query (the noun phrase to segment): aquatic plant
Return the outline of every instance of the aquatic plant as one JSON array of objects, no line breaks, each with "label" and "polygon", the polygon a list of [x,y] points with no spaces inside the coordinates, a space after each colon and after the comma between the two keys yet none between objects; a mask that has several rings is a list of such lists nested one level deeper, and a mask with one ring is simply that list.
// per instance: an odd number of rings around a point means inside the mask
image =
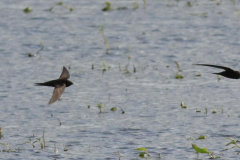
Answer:
[{"label": "aquatic plant", "polygon": [[65,146],[63,151],[68,151],[69,150],[69,146],[67,145]]},{"label": "aquatic plant", "polygon": [[75,9],[72,7],[67,5],[62,2],[58,2],[60,3],[57,3],[48,10],[52,12],[54,8],[54,7],[59,6],[59,5],[64,7],[65,8],[69,9],[69,11],[73,11]]},{"label": "aquatic plant", "polygon": [[23,144],[27,144],[28,143],[32,145],[34,149],[35,147],[35,146],[31,139],[30,138],[28,142],[24,142]]},{"label": "aquatic plant", "polygon": [[200,72],[194,76],[198,77],[202,76]]},{"label": "aquatic plant", "polygon": [[57,154],[58,152],[58,150],[55,143],[54,146],[54,153]]},{"label": "aquatic plant", "polygon": [[111,3],[107,1],[105,2],[106,6],[106,7],[103,8],[102,11],[108,11],[112,10],[111,7]]},{"label": "aquatic plant", "polygon": [[109,110],[114,111],[118,110],[117,109],[116,107],[113,107]]},{"label": "aquatic plant", "polygon": [[3,137],[2,130],[1,126],[0,129],[0,139]]},{"label": "aquatic plant", "polygon": [[173,62],[176,64],[178,71],[177,70],[176,77],[174,78],[179,79],[181,79],[185,77],[179,74],[180,73],[177,73],[182,71],[180,68],[179,64],[175,61]]},{"label": "aquatic plant", "polygon": [[[225,151],[231,149],[235,147],[240,148],[240,146],[236,143],[240,141],[234,139],[230,137],[227,138],[232,140],[231,141],[231,142],[228,143],[224,146],[228,146],[232,144],[235,145],[233,147],[225,149],[226,150],[222,150]],[[236,153],[239,154],[240,152]]]},{"label": "aquatic plant", "polygon": [[130,73],[129,69],[128,71],[128,66],[130,65],[130,61],[133,67],[133,72],[136,73],[136,68],[131,59],[131,57],[129,53],[130,51],[129,46],[128,49],[125,53],[125,55],[128,59],[128,62],[125,69],[124,68],[125,73]]},{"label": "aquatic plant", "polygon": [[106,47],[106,54],[108,54],[110,49],[107,39],[104,34],[104,27],[102,25],[100,26],[101,30],[100,29],[103,39],[104,39],[104,43]]},{"label": "aquatic plant", "polygon": [[109,69],[112,67],[110,66],[107,67],[105,62],[102,62],[102,67],[101,65],[99,69],[103,72],[102,73],[103,75],[105,71],[106,73],[107,69]]},{"label": "aquatic plant", "polygon": [[58,119],[60,127],[62,124],[59,118]]},{"label": "aquatic plant", "polygon": [[[6,149],[3,149],[2,152],[16,152],[16,150],[10,148],[11,144],[10,146],[7,142],[6,144],[4,143],[0,143],[2,145],[6,147]],[[19,152],[19,147],[18,150]],[[1,150],[0,149],[0,151],[1,151]]]},{"label": "aquatic plant", "polygon": [[42,42],[40,42],[41,46],[41,48],[34,54],[28,53],[28,57],[35,57],[42,49],[43,51],[44,46]]},{"label": "aquatic plant", "polygon": [[39,142],[41,146],[41,149],[44,149],[44,144],[41,140],[41,138],[36,138],[36,141],[33,142],[33,144],[37,142]]},{"label": "aquatic plant", "polygon": [[146,148],[137,148],[136,150],[140,151],[144,151],[145,152],[140,152],[139,157],[144,158],[146,156],[144,155],[150,156],[150,154],[148,152]]},{"label": "aquatic plant", "polygon": [[214,108],[212,112],[213,114],[217,113],[216,109]]},{"label": "aquatic plant", "polygon": [[175,65],[176,64],[178,71],[179,72],[183,71],[181,70],[179,65],[178,62],[174,61]]},{"label": "aquatic plant", "polygon": [[44,144],[46,144],[45,141],[45,137],[44,136],[45,130],[43,128],[43,137],[42,135],[43,143],[43,147],[44,149],[46,145]]},{"label": "aquatic plant", "polygon": [[192,148],[196,151],[197,155],[197,159],[199,155],[199,153],[204,153],[209,155],[211,159],[212,157],[214,160],[213,152],[208,151],[207,148],[201,148],[196,145],[197,144],[192,144]]},{"label": "aquatic plant", "polygon": [[97,106],[99,108],[100,112],[101,114],[102,112],[103,105],[100,103],[98,103]]},{"label": "aquatic plant", "polygon": [[197,140],[202,139],[206,139],[206,136],[202,135],[198,137]]},{"label": "aquatic plant", "polygon": [[28,7],[23,10],[25,13],[29,13],[33,10],[29,7]]},{"label": "aquatic plant", "polygon": [[133,10],[135,10],[139,8],[139,6],[137,2],[133,2],[132,4],[133,6]]},{"label": "aquatic plant", "polygon": [[182,108],[187,108],[187,107],[184,102],[183,100],[181,103],[182,104],[180,104]]},{"label": "aquatic plant", "polygon": [[179,74],[178,73],[177,71],[175,78],[178,79],[183,79],[185,77]]},{"label": "aquatic plant", "polygon": [[125,112],[120,106],[119,108],[121,109],[123,115]]}]

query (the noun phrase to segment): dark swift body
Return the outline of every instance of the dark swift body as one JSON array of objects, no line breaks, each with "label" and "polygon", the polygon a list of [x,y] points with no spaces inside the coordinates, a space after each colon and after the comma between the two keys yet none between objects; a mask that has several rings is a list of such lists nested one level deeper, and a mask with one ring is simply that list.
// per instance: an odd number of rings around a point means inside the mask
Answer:
[{"label": "dark swift body", "polygon": [[225,70],[225,71],[217,73],[212,73],[215,74],[220,75],[228,78],[235,79],[239,79],[240,77],[240,73],[239,71],[235,71],[230,68],[222,66],[215,65],[205,64],[194,64],[196,65],[207,66],[221,69]]},{"label": "dark swift body", "polygon": [[47,82],[41,83],[35,83],[36,85],[41,86],[46,86],[55,87],[51,98],[48,104],[51,104],[55,102],[60,98],[64,91],[66,87],[72,86],[73,82],[69,81],[70,75],[68,71],[64,66],[63,69],[62,73],[59,78],[59,79],[52,80]]}]

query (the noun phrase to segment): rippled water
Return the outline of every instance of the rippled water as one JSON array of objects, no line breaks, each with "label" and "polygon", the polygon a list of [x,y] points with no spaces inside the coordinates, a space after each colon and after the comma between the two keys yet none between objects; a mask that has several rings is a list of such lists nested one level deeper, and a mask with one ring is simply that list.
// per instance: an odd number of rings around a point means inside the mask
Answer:
[{"label": "rippled water", "polygon": [[[195,143],[200,147],[204,147],[225,159],[238,159],[237,148],[223,151],[229,141],[226,137],[239,138],[239,117],[240,113],[239,104],[239,81],[223,78],[218,82],[217,77],[211,73],[220,71],[217,69],[191,65],[195,63],[206,63],[222,65],[238,69],[239,65],[240,25],[239,1],[191,1],[192,6],[188,6],[187,1],[159,0],[146,1],[146,7],[141,0],[136,1],[139,5],[139,9],[133,10],[132,1],[111,1],[113,10],[108,12],[101,11],[105,6],[105,1],[62,1],[75,9],[71,12],[62,6],[56,6],[52,12],[46,11],[59,1],[30,0],[18,1],[1,0],[0,5],[0,13],[1,17],[0,26],[0,102],[1,106],[0,119],[3,135],[0,142],[9,144],[11,149],[21,149],[17,152],[2,152],[0,158],[7,159],[118,159],[117,151],[122,155],[121,160],[140,159],[135,148],[146,147],[154,160],[160,152],[163,159],[197,159],[190,143]],[[74,85],[67,88],[59,101],[49,106],[47,104],[51,96],[53,88],[33,86],[37,82],[42,82],[58,78],[62,70],[62,66],[66,66],[69,70]],[[42,150],[39,143],[35,143],[35,149],[29,144],[22,144],[30,138],[34,140],[42,136],[43,129],[45,130],[46,148]],[[106,54],[106,49],[100,29],[101,24],[104,28],[104,33],[108,41],[110,48],[109,54]],[[174,79],[177,70],[174,60],[179,63],[184,79]],[[36,57],[27,57],[28,53],[35,54],[41,47],[40,42],[44,43],[44,49],[38,53]],[[124,71],[128,63],[128,59],[125,54],[131,55],[131,61],[128,67],[130,74]],[[104,113],[99,114],[98,103],[106,105],[103,109]],[[204,140],[190,140],[198,137],[203,134],[208,138]],[[34,11],[27,14],[22,11],[28,6]],[[188,108],[183,110],[180,106],[181,101],[185,101]],[[116,10],[116,8],[128,6],[128,10]],[[112,106],[118,107],[116,112],[109,111]],[[107,71],[102,74],[103,63],[105,63]],[[209,155],[198,155],[202,159],[208,159]],[[58,149],[58,153],[54,153],[54,143]],[[218,111],[215,115],[211,113],[214,108]],[[136,73],[133,72],[132,63],[136,68]],[[68,151],[63,151],[65,146],[69,146]],[[197,108],[202,109],[200,113],[195,112]],[[124,110],[126,114],[122,114],[120,107]],[[206,108],[208,108],[208,113],[204,114]],[[1,145],[1,150],[7,148]],[[203,76],[197,77],[200,72]]]}]

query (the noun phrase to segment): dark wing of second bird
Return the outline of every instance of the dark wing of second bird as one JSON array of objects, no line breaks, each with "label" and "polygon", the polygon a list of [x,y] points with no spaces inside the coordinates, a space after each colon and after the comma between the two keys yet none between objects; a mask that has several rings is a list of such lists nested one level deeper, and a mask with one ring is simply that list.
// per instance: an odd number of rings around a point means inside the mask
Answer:
[{"label": "dark wing of second bird", "polygon": [[239,71],[235,71],[230,68],[222,66],[215,65],[205,64],[194,64],[196,65],[207,66],[221,69],[225,70],[225,71],[218,73],[214,73],[212,74],[217,74],[228,78],[235,79],[239,79],[240,77],[240,73]]}]

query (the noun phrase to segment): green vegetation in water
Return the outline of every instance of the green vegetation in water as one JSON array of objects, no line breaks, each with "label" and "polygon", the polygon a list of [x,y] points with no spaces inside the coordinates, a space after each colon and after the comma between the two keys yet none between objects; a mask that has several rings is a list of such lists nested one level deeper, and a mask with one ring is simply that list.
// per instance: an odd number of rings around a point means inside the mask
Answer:
[{"label": "green vegetation in water", "polygon": [[139,157],[144,158],[146,156],[144,155],[150,156],[150,154],[148,152],[146,148],[137,148],[136,150],[140,151],[144,151],[145,152],[140,152]]},{"label": "green vegetation in water", "polygon": [[121,109],[123,115],[125,112],[120,106],[119,108]]},{"label": "green vegetation in water", "polygon": [[216,109],[214,108],[212,112],[213,114],[217,113]]},{"label": "green vegetation in water", "polygon": [[194,76],[198,77],[202,76],[200,72]]},{"label": "green vegetation in water", "polygon": [[32,10],[30,7],[28,7],[23,10],[25,13],[29,13],[33,11]]},{"label": "green vegetation in water", "polygon": [[106,54],[108,54],[110,49],[109,44],[106,37],[105,38],[104,31],[104,27],[102,25],[100,26],[101,30],[100,29],[103,39],[104,39],[104,43],[106,47]]},{"label": "green vegetation in water", "polygon": [[209,109],[205,108],[205,114],[207,114],[208,110]]},{"label": "green vegetation in water", "polygon": [[159,156],[158,159],[161,159],[162,158],[160,153],[157,155]]},{"label": "green vegetation in water", "polygon": [[174,61],[175,65],[176,64],[178,71],[179,72],[183,71],[181,70],[179,65],[178,62]]},{"label": "green vegetation in water", "polygon": [[36,138],[36,141],[33,142],[33,144],[38,142],[41,146],[41,149],[44,149],[44,144],[41,140],[41,138]]},{"label": "green vegetation in water", "polygon": [[133,6],[133,10],[135,10],[139,8],[139,4],[137,2],[133,2],[132,4]]},{"label": "green vegetation in water", "polygon": [[192,148],[196,151],[197,155],[197,159],[198,158],[198,154],[200,153],[204,153],[209,155],[211,159],[212,157],[214,160],[213,152],[208,151],[207,148],[201,148],[196,145],[197,144],[192,144]]},{"label": "green vegetation in water", "polygon": [[104,72],[108,69],[106,69],[106,65],[104,61],[103,63],[103,67],[102,71]]},{"label": "green vegetation in water", "polygon": [[102,111],[103,105],[100,103],[98,103],[97,106],[99,108],[100,112],[98,113],[104,113]]},{"label": "green vegetation in water", "polygon": [[0,129],[0,139],[3,137],[2,130],[1,126]]},{"label": "green vegetation in water", "polygon": [[197,140],[204,139],[206,139],[206,136],[202,135],[198,137]]},{"label": "green vegetation in water", "polygon": [[103,75],[105,71],[106,73],[107,69],[110,69],[112,67],[110,66],[107,67],[105,63],[106,62],[103,62],[101,67],[100,68],[100,69],[102,72]]},{"label": "green vegetation in water", "polygon": [[186,6],[187,5],[189,7],[193,6],[192,5],[191,2],[187,2]]},{"label": "green vegetation in water", "polygon": [[[235,145],[230,148],[228,148],[222,151],[224,151],[229,150],[236,147],[239,148],[240,148],[240,147],[237,143],[240,141],[234,139],[230,137],[227,138],[232,140],[231,141],[231,142],[228,143],[224,146]],[[240,152],[237,153],[237,154],[238,155]]]},{"label": "green vegetation in water", "polygon": [[176,76],[175,78],[178,79],[183,79],[185,77],[179,74],[178,73],[177,71]]},{"label": "green vegetation in water", "polygon": [[56,153],[58,153],[58,150],[55,143],[54,145],[54,153],[58,154]]},{"label": "green vegetation in water", "polygon": [[41,145],[41,149],[44,149],[46,145],[45,144],[45,137],[44,136],[45,130],[43,130],[42,142],[41,139],[42,138],[36,138],[36,141],[32,142],[31,138],[30,140],[29,138],[28,142],[24,142],[23,144],[28,144],[28,143],[32,145],[33,148],[35,148],[34,142],[35,143],[39,142]]},{"label": "green vegetation in water", "polygon": [[181,107],[183,108],[187,108],[187,107],[184,102],[183,100],[181,103]]},{"label": "green vegetation in water", "polygon": [[68,151],[69,150],[69,146],[67,145],[65,146],[63,151]]},{"label": "green vegetation in water", "polygon": [[37,56],[38,53],[42,50],[43,50],[44,46],[42,42],[40,42],[41,46],[41,48],[34,54],[28,53],[28,57],[33,57]]},{"label": "green vegetation in water", "polygon": [[[105,4],[106,5],[102,10],[103,12],[107,11],[118,10],[125,10],[130,9],[128,7],[124,6],[117,7],[116,9],[113,9],[110,2],[106,1]],[[137,2],[133,2],[132,4],[133,8],[133,10],[135,10],[139,8],[139,4]]]},{"label": "green vegetation in water", "polygon": [[218,81],[218,83],[221,79],[219,75],[217,75]]},{"label": "green vegetation in water", "polygon": [[173,62],[176,64],[178,71],[176,74],[176,77],[174,78],[179,79],[183,79],[185,77],[179,74],[180,73],[177,73],[182,71],[180,68],[179,64],[175,61]]},{"label": "green vegetation in water", "polygon": [[107,1],[105,2],[106,6],[106,7],[103,8],[102,11],[108,11],[112,10],[111,7],[111,3]]},{"label": "green vegetation in water", "polygon": [[30,138],[28,142],[24,142],[23,144],[27,144],[27,143],[31,144],[34,149],[35,147],[35,146],[31,139]]},{"label": "green vegetation in water", "polygon": [[55,7],[58,6],[63,6],[65,8],[69,9],[69,11],[73,11],[75,9],[72,7],[67,5],[62,2],[58,2],[60,3],[57,3],[48,10],[52,12]]},{"label": "green vegetation in water", "polygon": [[121,160],[122,155],[121,157],[120,152],[119,150],[118,153],[114,153],[114,155],[118,155],[119,159],[120,160]]},{"label": "green vegetation in water", "polygon": [[[6,149],[0,150],[0,152],[16,152],[16,150],[10,148],[10,146],[7,142],[6,144],[4,143],[0,143],[2,145],[6,147]],[[19,150],[19,149],[18,148],[18,150]]]},{"label": "green vegetation in water", "polygon": [[116,107],[113,107],[109,110],[114,111],[118,110],[117,109]]},{"label": "green vegetation in water", "polygon": [[201,109],[196,109],[196,112],[201,112]]},{"label": "green vegetation in water", "polygon": [[128,59],[128,62],[125,69],[124,68],[125,73],[131,73],[128,69],[128,67],[130,64],[131,63],[133,67],[133,72],[136,73],[136,68],[131,59],[131,57],[129,53],[130,51],[129,46],[128,49],[125,53],[125,55]]},{"label": "green vegetation in water", "polygon": [[58,119],[60,127],[62,124],[59,118]]}]

